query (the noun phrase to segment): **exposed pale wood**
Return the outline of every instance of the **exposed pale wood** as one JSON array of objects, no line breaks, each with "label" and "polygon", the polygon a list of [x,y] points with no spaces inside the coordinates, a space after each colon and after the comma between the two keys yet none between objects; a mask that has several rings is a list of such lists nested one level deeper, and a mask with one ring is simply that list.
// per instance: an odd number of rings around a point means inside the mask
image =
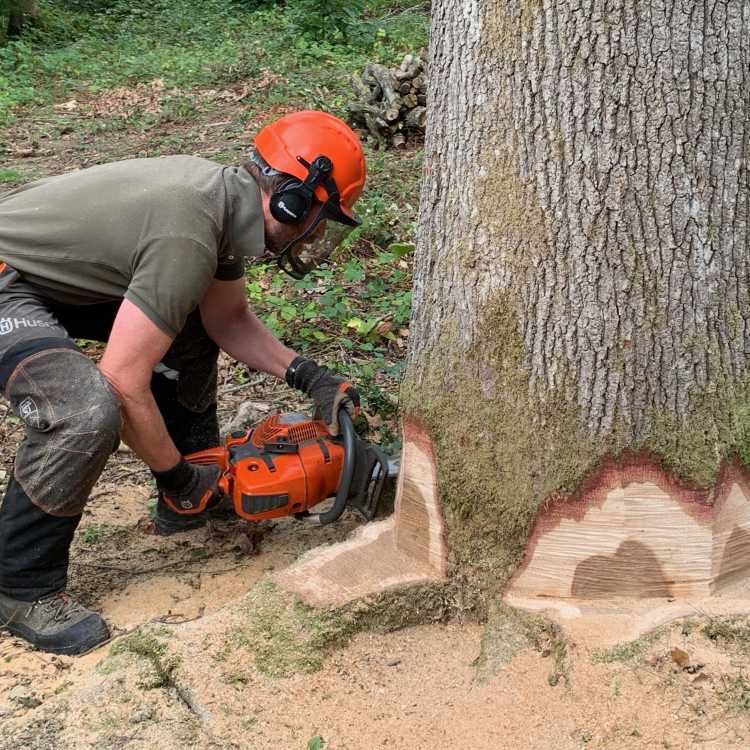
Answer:
[{"label": "exposed pale wood", "polygon": [[413,559],[397,548],[394,542],[394,528],[397,521],[393,518],[361,527],[347,540],[338,544],[317,548],[307,553],[291,566],[274,575],[275,583],[300,595],[303,600],[312,605],[342,605],[352,600],[400,586],[410,585],[435,579],[435,573],[424,562]]},{"label": "exposed pale wood", "polygon": [[396,107],[389,109],[385,110],[383,114],[383,118],[389,123],[394,123],[399,119],[400,115],[400,109],[397,105]]},{"label": "exposed pale wood", "polygon": [[404,58],[398,70],[394,71],[394,75],[397,80],[409,80],[413,78],[421,72],[423,68],[423,60],[415,55],[407,54]]},{"label": "exposed pale wood", "polygon": [[732,587],[712,596],[683,599],[648,598],[644,599],[621,598],[613,600],[544,599],[507,594],[504,599],[505,603],[517,608],[543,614],[558,624],[567,638],[579,645],[583,644],[590,648],[605,647],[633,640],[672,621],[687,618],[710,618],[724,616],[740,616],[750,614],[750,586],[747,578]]},{"label": "exposed pale wood", "polygon": [[314,605],[339,605],[355,599],[391,588],[445,578],[447,570],[447,551],[444,538],[444,522],[436,491],[436,467],[431,444],[423,428],[417,422],[404,423],[404,442],[395,511],[389,519],[361,527],[345,542],[312,550],[291,566],[275,575],[274,580],[286,589],[296,592],[307,602]]},{"label": "exposed pale wood", "polygon": [[597,487],[571,502],[554,503],[539,515],[527,547],[527,556],[508,589],[509,595],[527,597],[592,599],[626,597],[637,598],[684,598],[709,595],[738,579],[750,575],[750,494],[739,470],[731,470],[717,501],[710,505],[698,494],[684,489],[669,479],[658,467],[646,465],[604,469]]},{"label": "exposed pale wood", "polygon": [[417,106],[417,98],[416,94],[410,94],[412,93],[406,95],[402,97],[403,106],[409,109],[411,109]]}]

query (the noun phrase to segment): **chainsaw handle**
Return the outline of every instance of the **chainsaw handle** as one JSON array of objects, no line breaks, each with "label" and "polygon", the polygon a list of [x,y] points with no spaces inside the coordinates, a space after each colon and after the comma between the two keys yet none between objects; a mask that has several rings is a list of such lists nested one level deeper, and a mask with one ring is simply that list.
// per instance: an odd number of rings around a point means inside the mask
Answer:
[{"label": "chainsaw handle", "polygon": [[338,489],[333,506],[327,511],[311,515],[322,525],[328,524],[339,519],[346,507],[349,495],[351,483],[354,474],[355,456],[355,433],[352,419],[343,405],[338,412],[338,419],[343,439],[344,455],[342,471]]}]

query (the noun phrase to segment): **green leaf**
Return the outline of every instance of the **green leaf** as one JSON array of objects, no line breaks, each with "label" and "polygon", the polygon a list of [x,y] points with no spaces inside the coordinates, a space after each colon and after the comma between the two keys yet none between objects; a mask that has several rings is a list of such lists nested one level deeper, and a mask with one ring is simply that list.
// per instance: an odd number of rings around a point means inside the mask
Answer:
[{"label": "green leaf", "polygon": [[280,314],[283,319],[288,322],[294,320],[297,316],[297,311],[293,305],[288,304],[281,307]]},{"label": "green leaf", "polygon": [[381,252],[377,254],[376,260],[377,264],[381,265],[385,265],[392,264],[396,257],[395,255],[389,252]]},{"label": "green leaf", "polygon": [[400,258],[413,252],[416,246],[412,243],[395,243],[388,246],[388,251],[394,255],[395,257]]},{"label": "green leaf", "polygon": [[318,735],[315,735],[308,740],[307,746],[307,750],[323,750],[325,743],[324,739]]},{"label": "green leaf", "polygon": [[364,278],[365,274],[364,270],[361,265],[355,258],[346,263],[344,270],[344,278],[346,282],[358,283]]}]

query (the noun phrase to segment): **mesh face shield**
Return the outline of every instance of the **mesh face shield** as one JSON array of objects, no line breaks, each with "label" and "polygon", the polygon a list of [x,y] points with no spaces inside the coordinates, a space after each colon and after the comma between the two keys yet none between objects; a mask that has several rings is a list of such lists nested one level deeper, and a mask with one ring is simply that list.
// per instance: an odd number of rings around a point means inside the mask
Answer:
[{"label": "mesh face shield", "polygon": [[343,213],[340,207],[337,192],[320,206],[317,214],[305,231],[289,242],[282,250],[277,259],[278,266],[295,279],[301,279],[328,258],[331,254],[361,222]]}]

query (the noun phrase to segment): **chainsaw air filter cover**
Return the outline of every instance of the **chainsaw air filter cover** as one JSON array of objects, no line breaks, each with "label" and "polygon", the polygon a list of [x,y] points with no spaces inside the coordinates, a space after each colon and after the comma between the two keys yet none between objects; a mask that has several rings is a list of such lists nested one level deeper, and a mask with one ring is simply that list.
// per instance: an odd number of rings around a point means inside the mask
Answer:
[{"label": "chainsaw air filter cover", "polygon": [[228,451],[225,492],[232,498],[237,515],[248,520],[263,520],[303,512],[335,494],[340,480],[344,456],[344,450],[340,440],[330,436],[323,422],[311,420],[299,414],[284,414],[270,416],[253,429],[229,437],[225,443]]}]

